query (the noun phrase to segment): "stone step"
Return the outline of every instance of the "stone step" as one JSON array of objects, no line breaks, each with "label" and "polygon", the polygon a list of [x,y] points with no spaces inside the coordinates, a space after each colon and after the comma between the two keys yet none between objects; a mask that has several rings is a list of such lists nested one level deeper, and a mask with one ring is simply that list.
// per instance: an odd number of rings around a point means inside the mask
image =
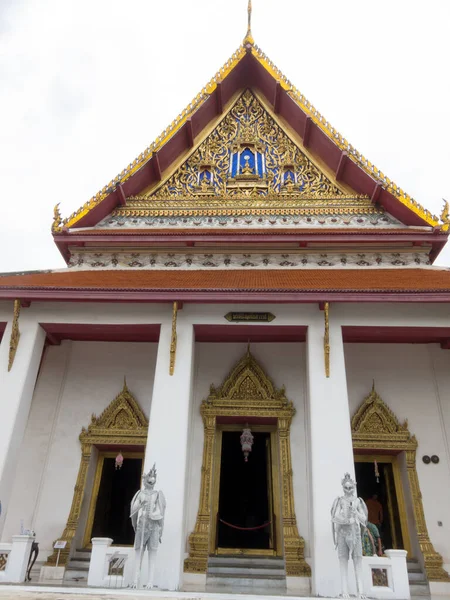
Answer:
[{"label": "stone step", "polygon": [[79,582],[84,581],[82,582],[87,582],[88,570],[82,570],[68,566],[66,569],[64,577],[64,582],[73,582],[71,581]]},{"label": "stone step", "polygon": [[90,559],[78,558],[72,558],[68,564],[68,568],[74,569],[84,570],[89,571]]},{"label": "stone step", "polygon": [[256,561],[246,560],[236,561],[232,559],[226,559],[228,560],[212,561],[208,561],[208,568],[224,567],[225,568],[229,567],[240,568],[252,568],[269,569],[267,570],[276,569],[280,569],[284,570],[285,566],[283,561],[275,561],[268,563],[263,563]]},{"label": "stone step", "polygon": [[80,559],[85,559],[90,560],[92,555],[91,550],[87,549],[76,549],[73,555],[73,558]]},{"label": "stone step", "polygon": [[278,590],[281,592],[286,589],[286,582],[285,577],[280,577],[276,576],[272,577],[251,577],[251,578],[243,576],[207,576],[206,585],[206,590],[209,591],[217,587],[230,589],[230,591],[244,588],[252,588],[252,592],[256,589],[260,590],[264,590],[268,588],[272,590]]},{"label": "stone step", "polygon": [[417,572],[408,572],[408,579],[410,583],[427,583],[427,581],[423,573],[424,572],[419,571]]},{"label": "stone step", "polygon": [[416,582],[412,584],[410,582],[410,592],[411,596],[419,596],[422,598],[425,596],[430,596],[430,592],[428,583],[426,582]]},{"label": "stone step", "polygon": [[251,557],[247,556],[243,557],[238,557],[231,555],[224,555],[220,556],[213,556],[208,558],[208,566],[230,565],[243,566],[248,566],[260,568],[284,568],[284,559],[277,557]]},{"label": "stone step", "polygon": [[237,577],[237,576],[250,577],[271,577],[276,576],[281,578],[285,578],[285,573],[284,568],[269,568],[239,567],[231,565],[233,566],[216,566],[208,568],[208,575],[215,576],[215,575]]}]

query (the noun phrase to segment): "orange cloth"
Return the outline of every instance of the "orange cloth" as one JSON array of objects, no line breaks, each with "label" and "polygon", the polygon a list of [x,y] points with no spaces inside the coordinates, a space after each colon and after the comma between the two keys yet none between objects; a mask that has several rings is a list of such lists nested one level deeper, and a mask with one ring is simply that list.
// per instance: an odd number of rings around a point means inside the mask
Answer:
[{"label": "orange cloth", "polygon": [[378,526],[378,525],[382,524],[383,520],[383,509],[381,503],[377,500],[372,498],[365,501],[368,509],[368,521]]}]

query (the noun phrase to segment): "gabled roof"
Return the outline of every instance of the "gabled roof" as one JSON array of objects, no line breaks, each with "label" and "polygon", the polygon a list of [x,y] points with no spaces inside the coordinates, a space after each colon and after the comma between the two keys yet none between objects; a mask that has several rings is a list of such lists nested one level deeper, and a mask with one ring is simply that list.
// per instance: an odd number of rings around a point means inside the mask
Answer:
[{"label": "gabled roof", "polygon": [[[335,176],[335,180],[358,195],[366,196],[407,226],[438,226],[439,220],[406,193],[371,163],[338,132],[325,119],[254,43],[249,30],[243,43],[212,79],[172,123],[152,144],[106,186],[67,219],[62,220],[58,207],[55,207],[55,216],[52,230],[56,235],[64,229],[90,227],[95,225],[113,211],[115,207],[126,205],[128,198],[139,195],[142,191],[162,180],[164,173],[176,163],[186,159],[186,153],[195,147],[197,139],[216,122],[220,120],[225,109],[238,93],[248,88],[256,90],[271,108],[276,118],[286,123],[297,137],[304,150],[323,164]],[[444,225],[443,230],[447,231],[448,226]]]}]

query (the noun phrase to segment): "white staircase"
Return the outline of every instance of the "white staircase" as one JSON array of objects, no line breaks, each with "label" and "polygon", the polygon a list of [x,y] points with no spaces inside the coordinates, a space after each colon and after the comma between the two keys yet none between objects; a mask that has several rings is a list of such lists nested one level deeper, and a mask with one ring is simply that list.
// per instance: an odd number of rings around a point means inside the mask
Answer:
[{"label": "white staircase", "polygon": [[416,559],[408,559],[407,562],[408,575],[411,597],[412,599],[419,598],[422,600],[430,599],[430,591],[428,582],[424,573],[419,563]]},{"label": "white staircase", "polygon": [[64,583],[69,583],[73,585],[87,585],[87,581],[91,556],[91,550],[85,549],[80,550],[76,550],[73,556],[70,560],[67,566],[64,577]]},{"label": "white staircase", "polygon": [[222,591],[258,593],[264,592],[273,594],[278,592],[283,593],[286,589],[286,576],[284,559],[275,557],[238,557],[233,556],[217,556],[209,557],[206,582],[206,591]]}]

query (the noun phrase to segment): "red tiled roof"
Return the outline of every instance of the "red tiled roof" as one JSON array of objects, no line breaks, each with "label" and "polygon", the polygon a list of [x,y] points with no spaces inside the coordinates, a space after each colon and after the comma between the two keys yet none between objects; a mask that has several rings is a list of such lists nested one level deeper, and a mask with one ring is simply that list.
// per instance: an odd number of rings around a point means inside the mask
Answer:
[{"label": "red tiled roof", "polygon": [[99,290],[157,290],[250,291],[332,291],[373,292],[450,291],[450,270],[444,269],[335,269],[249,270],[178,270],[174,271],[128,270],[104,270],[80,271],[70,270],[59,272],[8,275],[0,277],[0,298],[3,291],[8,289]]}]

